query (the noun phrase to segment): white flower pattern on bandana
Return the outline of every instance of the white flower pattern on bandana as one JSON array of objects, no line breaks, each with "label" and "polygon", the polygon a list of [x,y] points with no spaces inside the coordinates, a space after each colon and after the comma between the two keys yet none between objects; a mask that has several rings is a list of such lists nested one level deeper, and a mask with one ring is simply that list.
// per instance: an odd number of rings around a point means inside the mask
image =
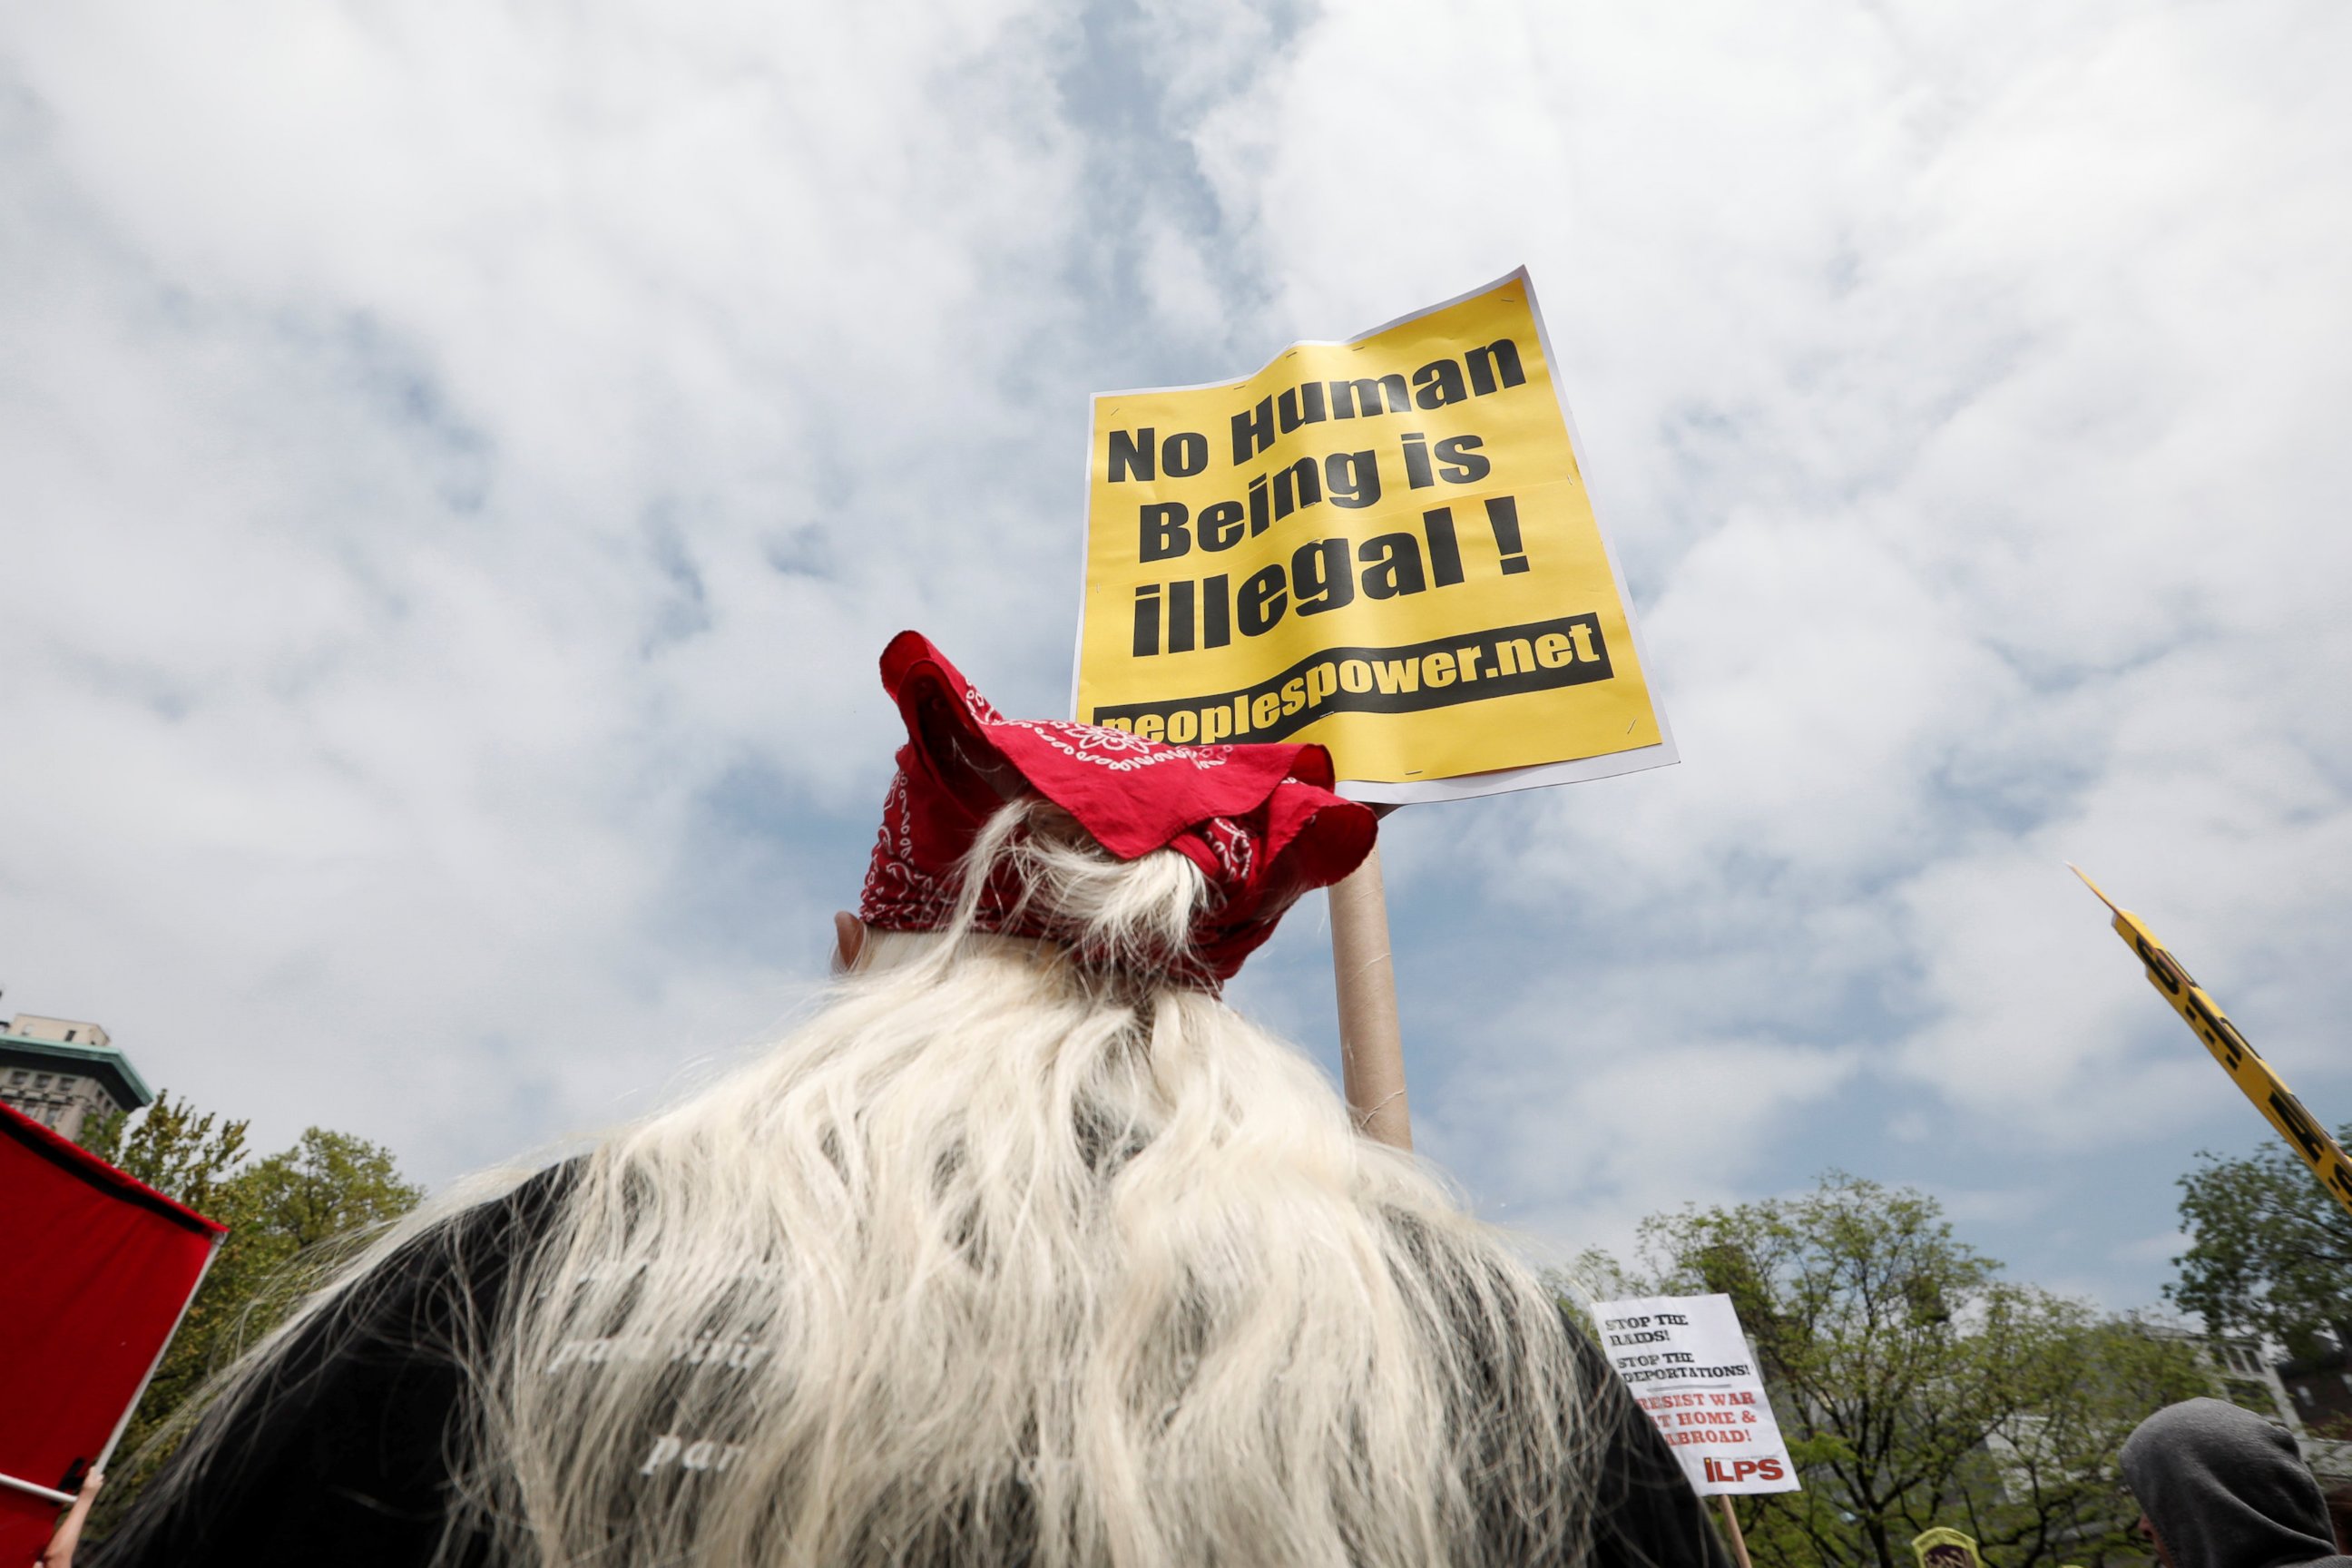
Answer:
[{"label": "white flower pattern on bandana", "polygon": [[877,845],[862,890],[860,906],[869,922],[890,925],[897,929],[929,929],[943,922],[953,903],[953,888],[919,868],[915,852],[908,779],[903,772],[896,774],[885,805]]},{"label": "white flower pattern on bandana", "polygon": [[1200,747],[1156,743],[1118,730],[1059,721],[999,721],[1002,727],[1026,730],[1070,759],[1123,773],[1186,762],[1202,771],[1224,765],[1233,749],[1225,744]]},{"label": "white flower pattern on bandana", "polygon": [[1255,838],[1244,826],[1229,817],[1220,816],[1210,819],[1202,827],[1226,877],[1247,880],[1255,866]]},{"label": "white flower pattern on bandana", "polygon": [[968,711],[981,725],[1026,730],[1073,760],[1122,772],[1186,761],[1201,771],[1223,765],[1233,751],[1230,745],[1188,746],[1153,742],[1125,730],[1062,721],[1008,720],[982,693],[967,686],[961,694]]}]

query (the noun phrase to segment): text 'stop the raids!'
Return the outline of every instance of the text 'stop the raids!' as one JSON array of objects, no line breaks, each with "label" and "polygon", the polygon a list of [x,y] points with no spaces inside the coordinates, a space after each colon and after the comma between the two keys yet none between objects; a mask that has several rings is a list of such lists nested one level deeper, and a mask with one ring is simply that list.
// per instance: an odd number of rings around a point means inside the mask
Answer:
[{"label": "text 'stop the raids!'", "polygon": [[1331,747],[1340,774],[1370,799],[1416,800],[1625,771],[1675,760],[1636,651],[1620,584],[1591,506],[1525,272],[1349,343],[1299,343],[1244,382],[1098,395],[1090,437],[1088,565],[1079,654],[1077,718],[1156,740],[1187,743],[1311,740]]}]

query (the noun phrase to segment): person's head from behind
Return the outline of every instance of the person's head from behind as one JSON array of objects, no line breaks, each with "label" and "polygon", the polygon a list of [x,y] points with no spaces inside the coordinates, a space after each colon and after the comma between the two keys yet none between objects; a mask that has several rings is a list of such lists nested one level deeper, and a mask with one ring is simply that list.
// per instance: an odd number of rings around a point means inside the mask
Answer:
[{"label": "person's head from behind", "polygon": [[2166,1568],[2279,1568],[2327,1557],[2336,1552],[2325,1503],[2293,1436],[2279,1425],[2220,1399],[2200,1398],[2168,1406],[2141,1422],[2124,1445],[2121,1460],[2126,1483],[2144,1513],[2138,1528]]},{"label": "person's head from behind", "polygon": [[1110,731],[1002,721],[927,643],[895,641],[883,669],[908,727],[858,918],[840,932],[846,968],[823,1008],[761,1058],[671,1110],[617,1134],[584,1163],[518,1299],[526,1302],[484,1378],[493,1393],[474,1445],[473,1495],[549,1560],[651,1561],[906,1562],[1087,1563],[1418,1564],[1559,1554],[1582,1519],[1573,1362],[1553,1303],[1529,1269],[1408,1156],[1366,1142],[1316,1067],[1226,1007],[1217,992],[1299,893],[1345,875],[1370,847],[1370,813],[1335,795],[1320,748],[1160,747]]}]

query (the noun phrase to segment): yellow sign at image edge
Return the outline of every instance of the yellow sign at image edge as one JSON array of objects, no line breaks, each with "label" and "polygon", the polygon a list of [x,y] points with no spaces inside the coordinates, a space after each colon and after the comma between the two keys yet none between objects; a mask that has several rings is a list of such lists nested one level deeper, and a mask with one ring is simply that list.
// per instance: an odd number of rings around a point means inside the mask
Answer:
[{"label": "yellow sign at image edge", "polygon": [[2352,1214],[2352,1159],[2240,1033],[2218,1005],[2138,917],[2116,905],[2080,867],[2069,867],[2112,913],[2112,928],[2142,963],[2147,976],[2238,1086],[2340,1205]]}]

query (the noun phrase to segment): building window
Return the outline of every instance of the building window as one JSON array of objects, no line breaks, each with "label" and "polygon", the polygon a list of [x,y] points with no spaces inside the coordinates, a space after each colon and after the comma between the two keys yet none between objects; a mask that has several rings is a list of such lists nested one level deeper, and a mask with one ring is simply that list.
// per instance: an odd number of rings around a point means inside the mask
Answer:
[{"label": "building window", "polygon": [[37,1089],[45,1089],[49,1085],[52,1075],[44,1073],[39,1075],[36,1078],[34,1087]]},{"label": "building window", "polygon": [[28,1072],[24,1070],[16,1070],[12,1072],[10,1081],[12,1085],[21,1085],[26,1082],[30,1076]]}]

